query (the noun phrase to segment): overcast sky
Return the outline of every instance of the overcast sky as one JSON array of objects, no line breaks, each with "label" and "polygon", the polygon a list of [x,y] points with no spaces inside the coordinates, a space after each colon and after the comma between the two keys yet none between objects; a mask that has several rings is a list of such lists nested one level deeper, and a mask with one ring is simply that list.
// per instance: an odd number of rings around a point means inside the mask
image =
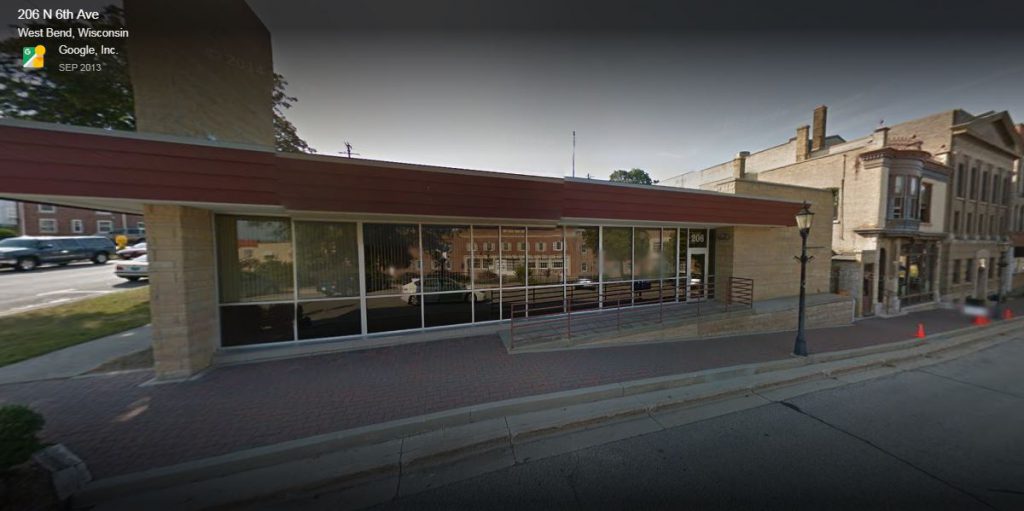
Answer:
[{"label": "overcast sky", "polygon": [[854,138],[872,131],[883,118],[886,125],[958,107],[976,113],[1007,108],[1017,122],[1024,122],[1024,30],[1004,3],[977,1],[969,11],[964,3],[930,2],[927,9],[900,6],[899,2],[842,3],[843,11],[829,14],[827,2],[721,2],[691,7],[679,2],[560,3],[558,7],[531,1],[480,7],[478,2],[413,3],[400,8],[393,2],[322,2],[249,0],[273,35],[275,68],[286,77],[299,103],[288,113],[303,137],[323,153],[342,152],[346,139],[362,157],[557,176],[571,172],[572,130],[577,132],[576,175],[606,178],[613,169],[642,167],[661,179],[731,159],[738,151],[759,149],[787,141],[801,124],[809,124],[814,106],[829,105],[829,133]]},{"label": "overcast sky", "polygon": [[829,132],[851,138],[867,134],[883,120],[889,124],[959,107],[975,113],[1007,108],[1016,119],[1024,123],[1024,45],[1019,37],[972,38],[972,45],[958,45],[956,37],[877,35],[865,37],[819,33],[744,34],[711,32],[698,35],[465,33],[457,34],[382,32],[302,34],[284,31],[274,36],[275,68],[287,78],[299,104],[288,113],[303,137],[323,153],[337,153],[347,139],[363,157],[559,176],[571,172],[572,130],[577,132],[576,167],[579,177],[589,173],[604,178],[616,168],[642,167],[658,179],[725,161],[741,150],[755,150],[787,141],[798,125],[810,123],[812,109],[821,103],[830,106]]},{"label": "overcast sky", "polygon": [[[814,106],[829,105],[829,133],[854,138],[870,132],[884,119],[886,125],[958,107],[973,112],[1008,109],[1016,122],[1024,122],[1024,13],[1024,2],[932,0],[924,10],[911,2],[863,0],[855,3],[718,1],[695,4],[656,1],[602,2],[520,0],[516,2],[364,0],[333,2],[306,0],[248,0],[272,34],[275,68],[289,80],[289,93],[299,101],[287,114],[304,138],[323,154],[338,154],[347,140],[365,158],[557,176],[570,174],[573,130],[577,131],[576,174],[606,178],[613,169],[642,167],[661,179],[731,159],[739,151],[760,149],[789,140],[798,125],[810,123]],[[21,4],[50,4],[41,0],[16,0]]]}]

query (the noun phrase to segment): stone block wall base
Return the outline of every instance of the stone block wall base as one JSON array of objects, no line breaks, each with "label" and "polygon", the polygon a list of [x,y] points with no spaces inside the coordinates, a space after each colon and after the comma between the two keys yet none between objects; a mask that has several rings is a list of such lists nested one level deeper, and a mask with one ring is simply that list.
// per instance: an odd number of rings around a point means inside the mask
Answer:
[{"label": "stone block wall base", "polygon": [[[691,340],[747,334],[769,333],[784,331],[795,331],[797,327],[797,310],[793,308],[762,313],[754,313],[749,310],[718,314],[667,328],[633,334],[621,335],[616,332],[610,332],[607,338],[574,346],[612,346],[650,342]],[[814,305],[808,305],[806,311],[807,327],[812,328],[834,327],[851,325],[853,321],[853,299]]]}]

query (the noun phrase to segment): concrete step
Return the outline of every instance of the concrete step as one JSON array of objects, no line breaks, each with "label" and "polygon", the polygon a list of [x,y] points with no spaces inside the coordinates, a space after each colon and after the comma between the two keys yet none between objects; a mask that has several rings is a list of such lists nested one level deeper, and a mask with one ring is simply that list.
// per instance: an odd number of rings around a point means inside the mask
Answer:
[{"label": "concrete step", "polygon": [[[898,371],[899,367],[932,364],[958,353],[973,350],[1007,339],[1003,334],[1020,332],[1024,317],[981,328],[969,328],[928,338],[857,349],[629,382],[492,403],[348,430],[98,481],[75,496],[74,506],[101,509],[198,509],[244,503],[284,492],[310,492],[369,478],[434,470],[451,461],[476,456],[484,466],[499,468],[515,461],[510,448],[568,432],[601,427],[609,422],[650,417],[660,425],[676,424],[690,415],[681,412],[702,403],[736,400],[749,404],[751,394],[777,397],[856,380],[855,374],[863,372]],[[494,452],[494,458],[481,455]]]}]

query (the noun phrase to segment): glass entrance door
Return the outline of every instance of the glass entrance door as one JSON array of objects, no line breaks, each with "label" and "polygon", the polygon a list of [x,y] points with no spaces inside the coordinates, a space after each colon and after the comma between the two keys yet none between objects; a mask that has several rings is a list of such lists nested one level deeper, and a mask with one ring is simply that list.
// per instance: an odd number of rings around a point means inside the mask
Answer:
[{"label": "glass entrance door", "polygon": [[706,249],[690,249],[689,253],[687,286],[688,292],[688,299],[692,300],[707,297],[706,261],[707,261]]}]

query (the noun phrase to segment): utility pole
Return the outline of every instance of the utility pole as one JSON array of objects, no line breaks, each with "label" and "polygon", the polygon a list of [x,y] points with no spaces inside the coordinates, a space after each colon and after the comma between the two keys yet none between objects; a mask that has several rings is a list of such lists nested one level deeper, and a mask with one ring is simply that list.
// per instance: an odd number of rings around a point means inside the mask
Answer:
[{"label": "utility pole", "polygon": [[572,132],[573,137],[572,142],[572,177],[575,178],[575,161],[576,139],[576,133],[574,129]]}]

